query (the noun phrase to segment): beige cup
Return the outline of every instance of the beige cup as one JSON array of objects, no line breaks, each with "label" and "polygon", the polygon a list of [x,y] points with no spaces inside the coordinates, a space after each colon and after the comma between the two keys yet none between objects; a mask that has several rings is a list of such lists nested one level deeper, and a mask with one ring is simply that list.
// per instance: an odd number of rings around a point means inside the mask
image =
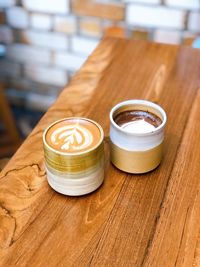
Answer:
[{"label": "beige cup", "polygon": [[[167,119],[165,111],[158,105],[146,100],[129,100],[120,103],[113,107],[110,113],[110,130],[111,152],[111,160],[114,165],[119,169],[126,172],[131,173],[145,173],[150,171],[156,168],[160,164],[162,157],[164,134],[164,129]],[[126,131],[116,124],[114,117],[118,114],[124,111],[129,111],[132,110],[139,110],[151,112],[160,118],[162,122],[159,126],[150,132],[146,133],[132,133]]]},{"label": "beige cup", "polygon": [[[44,154],[48,184],[56,191],[66,195],[73,196],[83,195],[91,192],[97,189],[102,183],[104,179],[104,148],[103,139],[104,137],[103,130],[100,125],[93,121],[86,118],[79,118],[76,117],[72,118],[66,118],[55,122],[46,129],[43,135]],[[98,137],[92,136],[93,134],[88,127],[84,128],[84,123],[92,127],[98,133]],[[56,127],[61,124],[63,125],[57,128]],[[93,139],[93,143],[89,142]]]}]

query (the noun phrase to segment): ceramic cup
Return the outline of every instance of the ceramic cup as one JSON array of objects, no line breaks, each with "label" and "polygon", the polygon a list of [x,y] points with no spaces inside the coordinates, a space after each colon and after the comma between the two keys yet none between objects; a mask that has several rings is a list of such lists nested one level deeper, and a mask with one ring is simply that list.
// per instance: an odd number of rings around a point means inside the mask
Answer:
[{"label": "ceramic cup", "polygon": [[[156,168],[160,164],[162,157],[163,146],[164,132],[164,128],[166,124],[167,119],[165,111],[158,105],[154,103],[144,100],[129,100],[120,103],[113,107],[110,113],[110,131],[111,153],[111,160],[114,165],[119,169],[126,172],[131,173],[145,173],[150,171]],[[133,128],[134,126],[130,120],[130,122],[126,122],[125,127],[120,126],[117,122],[116,118],[122,116],[121,121],[123,121],[123,114],[126,114],[124,121],[128,120],[129,118],[134,118],[130,116],[130,112],[138,114],[147,114],[153,122],[153,124],[148,124],[149,130],[145,128],[147,126],[143,124],[146,123],[142,118],[139,131],[134,132]],[[154,119],[160,123],[155,127],[154,126]]]},{"label": "ceramic cup", "polygon": [[66,118],[57,121],[50,125],[45,131],[43,135],[44,154],[48,183],[54,190],[60,193],[71,196],[77,196],[89,193],[97,189],[102,183],[104,179],[104,146],[103,141],[104,135],[103,130],[100,125],[93,121],[86,118],[73,117],[71,118]]}]

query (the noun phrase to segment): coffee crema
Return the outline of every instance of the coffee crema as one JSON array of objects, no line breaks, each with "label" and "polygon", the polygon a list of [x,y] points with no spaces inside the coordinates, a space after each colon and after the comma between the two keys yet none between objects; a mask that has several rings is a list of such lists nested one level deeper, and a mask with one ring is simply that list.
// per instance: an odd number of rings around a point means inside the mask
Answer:
[{"label": "coffee crema", "polygon": [[77,153],[87,151],[96,146],[100,142],[101,138],[101,133],[99,129],[96,124],[89,120],[81,118],[82,119],[76,118],[70,118],[59,121],[51,126],[48,130],[45,137],[47,144],[54,149],[66,153]]},{"label": "coffee crema", "polygon": [[151,132],[156,128],[162,124],[162,120],[155,114],[152,113],[148,111],[140,110],[127,110],[129,111],[124,111],[116,115],[114,118],[115,123],[126,131],[132,133],[147,133]]}]

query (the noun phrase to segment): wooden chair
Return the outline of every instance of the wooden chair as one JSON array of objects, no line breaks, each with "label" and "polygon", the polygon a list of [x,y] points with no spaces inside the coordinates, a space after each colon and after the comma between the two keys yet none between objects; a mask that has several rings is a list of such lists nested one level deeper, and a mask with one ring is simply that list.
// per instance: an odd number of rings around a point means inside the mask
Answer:
[{"label": "wooden chair", "polygon": [[[108,27],[104,29],[104,36],[110,37],[125,38],[132,38],[138,40],[147,40],[149,39],[149,35],[148,30],[135,30],[135,28],[132,32],[130,31],[127,33],[125,28],[121,27],[123,26],[119,26],[111,25],[113,26],[108,26]],[[188,36],[183,38],[182,43],[184,45],[191,46],[195,48],[199,48],[200,50],[200,37],[190,36]]]},{"label": "wooden chair", "polygon": [[4,94],[4,88],[3,84],[0,84],[0,158],[7,157],[11,156],[17,149],[19,146],[21,142],[17,128],[10,108],[6,98]]},{"label": "wooden chair", "polygon": [[122,27],[116,26],[109,26],[111,27],[107,27],[104,31],[104,36],[111,37],[126,38],[126,34],[124,29]]}]

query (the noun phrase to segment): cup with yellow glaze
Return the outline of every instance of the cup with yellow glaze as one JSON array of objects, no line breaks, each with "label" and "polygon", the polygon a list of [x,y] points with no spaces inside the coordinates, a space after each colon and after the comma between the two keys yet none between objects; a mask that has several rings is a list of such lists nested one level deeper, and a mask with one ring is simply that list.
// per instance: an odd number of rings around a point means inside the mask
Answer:
[{"label": "cup with yellow glaze", "polygon": [[162,157],[164,134],[164,129],[166,124],[167,118],[165,111],[158,105],[149,101],[143,100],[129,100],[120,103],[113,107],[110,113],[110,130],[111,152],[111,161],[120,170],[130,173],[146,173],[156,168],[160,164]]},{"label": "cup with yellow glaze", "polygon": [[43,135],[43,140],[45,161],[48,184],[56,191],[66,195],[73,196],[83,195],[91,192],[97,189],[102,183],[104,179],[104,146],[103,141],[104,135],[102,127],[98,123],[86,118],[73,117],[69,118],[65,118],[57,121],[50,125],[45,131]]}]

